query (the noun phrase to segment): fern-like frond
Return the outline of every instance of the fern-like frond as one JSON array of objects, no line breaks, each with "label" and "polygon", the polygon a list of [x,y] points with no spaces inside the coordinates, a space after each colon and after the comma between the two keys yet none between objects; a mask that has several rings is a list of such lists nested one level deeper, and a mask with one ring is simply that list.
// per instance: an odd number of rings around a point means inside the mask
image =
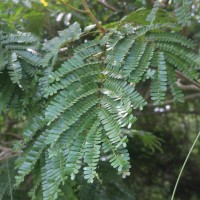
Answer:
[{"label": "fern-like frond", "polygon": [[183,102],[183,96],[184,96],[182,91],[181,90],[177,85],[176,83],[177,79],[174,71],[172,67],[173,66],[169,66],[167,69],[168,82],[172,96],[175,101]]},{"label": "fern-like frond", "polygon": [[73,141],[71,149],[69,152],[69,154],[67,156],[66,165],[65,165],[67,173],[70,174],[72,180],[76,179],[75,178],[75,176],[79,171],[82,165],[82,159],[84,155],[84,146],[86,141],[84,136],[83,138],[83,135],[80,135],[77,139]]},{"label": "fern-like frond", "polygon": [[[58,156],[51,159],[49,154],[46,150],[45,155],[45,163],[43,167],[42,168],[42,175],[41,173],[42,179],[42,180],[43,200],[53,200],[58,198],[60,190],[59,191],[59,187],[62,177],[62,173],[61,169],[65,166],[63,165],[64,161],[64,156],[59,155],[63,153],[64,152],[58,152]],[[56,152],[56,149],[55,150]]]},{"label": "fern-like frond", "polygon": [[151,11],[147,16],[146,20],[152,24],[153,24],[154,20],[155,20],[156,14],[159,8],[160,4],[160,2],[158,1],[156,1],[153,6],[152,10]]},{"label": "fern-like frond", "polygon": [[[191,66],[191,63],[187,62],[181,58],[175,55],[168,52],[165,52],[165,56],[167,61],[171,64],[176,67],[185,74],[187,74],[188,77],[192,79],[197,79],[198,75],[197,70],[195,68],[197,67],[190,67],[190,68],[187,66]],[[199,65],[194,65],[197,66]]]},{"label": "fern-like frond", "polygon": [[88,65],[86,61],[84,60],[88,58],[92,58],[97,59],[95,58],[101,51],[101,49],[97,46],[98,42],[96,41],[92,41],[80,46],[80,49],[79,49],[75,51],[75,55],[66,62],[55,72],[53,72],[49,73],[48,78],[46,81],[46,86],[44,89],[44,93],[45,97],[47,97],[54,94],[58,91],[62,89],[66,88],[71,84],[76,82],[79,81],[80,77],[83,76],[87,76],[86,74],[96,75],[94,74],[99,73],[98,70],[99,68],[97,67],[98,63],[97,61],[95,62],[89,62]]},{"label": "fern-like frond", "polygon": [[131,167],[129,162],[130,158],[127,150],[125,147],[125,142],[126,138],[125,137],[121,145],[117,147],[111,143],[108,137],[106,136],[103,137],[103,142],[102,146],[103,150],[106,154],[108,154],[107,158],[110,162],[112,166],[118,170],[119,174],[122,174],[123,179],[124,178],[130,174],[129,170],[130,168]]},{"label": "fern-like frond", "polygon": [[0,87],[0,112],[4,111],[8,111],[7,110],[12,100],[13,94],[16,88],[11,82],[10,80],[6,82],[5,83],[6,77],[5,79],[6,75],[4,74],[0,74],[0,80],[1,78]]},{"label": "fern-like frond", "polygon": [[31,189],[28,194],[31,199],[32,200],[37,200],[38,194],[40,191],[42,179],[41,176],[41,167],[39,164],[36,169],[34,171],[33,183],[33,187]]},{"label": "fern-like frond", "polygon": [[28,120],[29,123],[27,123],[26,127],[23,133],[24,143],[25,144],[32,140],[35,134],[36,133],[44,127],[46,123],[45,122],[45,118],[41,115],[39,114],[38,116],[30,117]]},{"label": "fern-like frond", "polygon": [[27,48],[33,49],[37,50],[39,46],[39,42],[37,37],[36,37],[30,33],[26,33],[18,32],[15,34],[4,34],[4,37],[2,37],[0,43],[5,46],[10,50],[17,50],[15,49],[22,50],[27,50]]},{"label": "fern-like frond", "polygon": [[32,51],[27,51],[17,50],[15,51],[18,56],[19,57],[25,61],[25,62],[30,64],[35,67],[37,67],[41,66],[42,59],[38,55],[31,52]]},{"label": "fern-like frond", "polygon": [[120,65],[124,59],[125,57],[128,53],[131,47],[134,42],[134,41],[133,37],[126,37],[126,38],[121,40],[121,41],[117,42],[119,43],[113,46],[111,46],[110,41],[107,45],[108,51],[106,63],[107,61],[107,63],[112,62],[114,66]]},{"label": "fern-like frond", "polygon": [[[64,72],[65,67],[70,66],[70,62],[65,64],[64,64],[59,71],[55,73],[52,73],[48,76],[50,77],[50,81],[52,81],[52,79],[54,79],[58,80],[49,85],[49,87],[45,88],[45,96],[52,95],[56,93],[60,90],[64,89],[68,87],[72,84],[77,82],[82,78],[93,75],[95,76],[95,74],[99,74],[98,68],[96,67],[100,64],[97,62],[86,64],[79,63],[79,64],[76,69],[76,65],[75,67],[74,65],[72,69],[68,68],[67,72]],[[68,76],[64,78],[60,78],[59,76],[61,73],[62,70],[64,74],[65,73],[69,75]],[[77,62],[76,64],[78,64]]]},{"label": "fern-like frond", "polygon": [[51,40],[46,42],[43,47],[43,50],[47,52],[44,57],[42,62],[43,66],[54,66],[57,60],[57,57],[59,52],[61,48],[62,47],[67,44],[78,39],[80,39],[79,38],[81,34],[81,29],[79,24],[77,23],[75,23],[71,25],[70,24],[69,28],[59,32],[58,33],[59,36],[54,38]]},{"label": "fern-like frond", "polygon": [[187,63],[190,63],[190,65],[195,67],[198,66],[200,61],[198,56],[193,53],[192,53],[186,49],[182,47],[182,49],[180,46],[168,44],[169,43],[156,43],[156,46],[163,51],[165,51],[173,55],[175,55],[179,58],[183,60]]},{"label": "fern-like frond", "polygon": [[95,177],[96,173],[97,165],[100,159],[101,140],[102,135],[101,134],[102,129],[98,126],[100,126],[100,123],[98,119],[91,128],[87,135],[85,144],[84,149],[84,161],[86,165],[84,168],[84,172],[85,178],[90,183],[92,183]]},{"label": "fern-like frond", "polygon": [[190,0],[175,0],[175,4],[176,3],[178,7],[175,10],[176,17],[178,20],[178,22],[184,26],[192,24],[191,23],[191,13],[190,8],[191,10],[192,1]]},{"label": "fern-like frond", "polygon": [[[74,157],[74,153],[75,154],[79,155],[79,152],[75,152],[78,150],[74,147],[74,144],[82,134],[84,134],[86,130],[91,130],[89,129],[93,126],[94,120],[95,119],[97,119],[97,110],[93,109],[92,109],[88,112],[89,114],[90,115],[85,114],[80,118],[79,123],[75,124],[69,129],[59,138],[58,143],[62,143],[64,154],[66,156],[65,163],[66,171],[66,175],[70,175],[72,179],[74,179],[79,170],[82,166],[81,158],[82,159],[84,154],[82,154],[86,151],[85,146],[81,146],[83,151],[79,157]],[[67,142],[63,142],[63,139],[67,140],[65,141]],[[84,144],[86,145],[86,141]],[[87,115],[87,119],[86,117]]]},{"label": "fern-like frond", "polygon": [[2,47],[1,49],[1,44],[0,46],[0,73],[2,73],[2,72],[5,68],[8,63],[8,55],[6,51],[3,51]]},{"label": "fern-like frond", "polygon": [[154,102],[154,104],[160,104],[164,101],[166,93],[165,95],[165,93],[167,89],[167,77],[166,64],[163,52],[159,52],[158,55],[156,55],[157,58],[155,64],[156,62],[156,68],[157,66],[158,70],[155,75],[155,79],[152,81],[151,96],[151,97]]},{"label": "fern-like frond", "polygon": [[136,43],[135,43],[130,51],[129,55],[127,56],[127,60],[125,61],[124,70],[124,76],[130,76],[130,74],[133,70],[137,69],[136,68],[139,64],[139,62],[146,48],[147,43],[146,42],[142,43],[143,42],[138,42]]},{"label": "fern-like frond", "polygon": [[145,52],[144,50],[143,54],[140,59],[138,65],[136,65],[135,69],[131,72],[130,77],[130,81],[134,83],[138,83],[142,78],[143,74],[145,73],[148,68],[150,64],[151,58],[152,60],[153,54],[155,49],[153,45],[148,45],[147,47],[146,45]]},{"label": "fern-like frond", "polygon": [[[191,9],[192,1],[190,0],[177,0],[171,1],[172,8],[174,9],[175,15],[175,16],[170,14],[172,13],[168,12],[168,17],[166,14],[164,10],[159,9],[159,5],[161,8],[167,6],[166,2],[162,2],[162,1],[157,0],[153,2],[153,7],[151,10],[143,8],[138,9],[138,10],[133,12],[124,18],[124,21],[129,22],[146,25],[148,24],[148,22],[152,23],[169,22],[167,21],[173,22],[177,22],[183,26],[189,26],[191,23]],[[144,4],[149,5],[149,1],[145,0],[137,0]]]},{"label": "fern-like frond", "polygon": [[[57,139],[59,139],[60,135],[65,131],[69,129],[71,125],[72,125],[78,121],[79,117],[85,113],[91,108],[97,104],[99,99],[95,98],[95,94],[90,96],[86,98],[86,103],[83,105],[78,105],[78,103],[74,104],[74,106],[70,109],[77,109],[73,111],[73,113],[69,110],[66,111],[63,116],[58,119],[54,124],[53,123],[50,131],[49,129],[49,133],[47,139],[46,137],[46,142],[47,144],[51,144],[52,142],[56,142]],[[69,116],[68,123],[64,123],[67,116],[67,119]]]},{"label": "fern-like frond", "polygon": [[150,41],[154,42],[155,41],[162,42],[166,42],[170,44],[170,43],[173,44],[177,44],[175,43],[182,45],[183,47],[187,47],[193,49],[195,45],[193,41],[189,39],[185,38],[185,37],[175,33],[164,33],[160,32],[162,33],[152,33],[148,35],[147,34],[147,39]]},{"label": "fern-like frond", "polygon": [[15,171],[13,167],[14,163],[14,159],[10,159],[3,162],[1,162],[0,165],[0,200],[3,200],[13,198],[14,189],[13,185],[14,181],[14,175]]},{"label": "fern-like frond", "polygon": [[[38,49],[39,45],[39,41],[36,37],[29,33],[20,33],[20,32],[16,34],[7,34],[3,32],[1,32],[0,41],[0,46],[1,50],[0,57],[0,70],[5,69],[7,70],[10,76],[10,78],[14,84],[17,83],[20,87],[24,88],[21,79],[22,79],[28,75],[28,76],[32,76],[38,73],[39,70],[38,67],[41,66],[41,58],[36,51]],[[26,73],[23,72],[26,71]]]},{"label": "fern-like frond", "polygon": [[25,176],[29,174],[33,169],[36,163],[40,157],[44,150],[46,146],[45,144],[45,140],[48,133],[44,132],[42,132],[32,143],[32,145],[27,149],[26,150],[23,156],[18,159],[17,162],[18,173],[16,177],[16,184],[19,185],[24,180]]},{"label": "fern-like frond", "polygon": [[16,53],[12,53],[11,57],[11,61],[8,67],[10,77],[13,83],[18,83],[20,86],[20,81],[22,77],[22,68],[20,62],[18,61]]}]

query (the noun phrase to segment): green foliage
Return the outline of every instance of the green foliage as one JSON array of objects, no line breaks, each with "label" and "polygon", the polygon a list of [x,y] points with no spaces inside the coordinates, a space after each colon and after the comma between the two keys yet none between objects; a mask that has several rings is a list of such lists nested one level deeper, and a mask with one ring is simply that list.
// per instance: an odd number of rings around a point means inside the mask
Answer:
[{"label": "green foliage", "polygon": [[[124,180],[119,176],[115,174],[116,172],[105,162],[101,162],[100,165],[99,175],[98,179],[95,179],[93,184],[87,184],[83,179],[83,177],[81,177],[76,181],[80,184],[80,188],[78,189],[78,193],[77,195],[78,199],[83,200],[97,199],[98,200],[107,200],[112,199],[121,200],[119,199],[128,200],[134,200],[135,196],[134,191],[130,188],[132,187],[126,187],[126,184]],[[107,174],[107,176],[104,175]]]},{"label": "green foliage", "polygon": [[[35,73],[33,68],[40,66],[40,62],[39,57],[36,56],[33,52],[38,49],[39,42],[37,38],[36,37],[32,35],[27,33],[9,34],[3,33],[5,32],[0,32],[0,37],[1,59],[1,72],[6,68],[7,68],[11,81],[15,84],[16,82],[19,86],[22,78],[22,71],[25,72],[27,71],[23,69],[24,65],[25,65],[27,69],[29,68],[30,74],[34,75]],[[26,73],[24,76],[27,75]]]},{"label": "green foliage", "polygon": [[157,137],[151,133],[146,131],[132,130],[122,130],[130,137],[134,137],[132,138],[140,139],[142,143],[143,143],[145,147],[150,149],[151,150],[153,151],[151,152],[155,152],[155,150],[158,150],[162,152],[162,148],[161,146],[162,142],[164,142],[163,140]]},{"label": "green foliage", "polygon": [[[19,116],[19,109],[24,108],[21,106],[26,104],[27,100],[22,91],[26,91],[27,93],[31,90],[33,94],[33,92],[37,81],[33,78],[37,77],[40,72],[39,66],[41,66],[41,58],[37,55],[37,51],[39,47],[39,41],[36,37],[29,33],[21,33],[11,34],[0,31],[0,50],[1,54],[0,59],[1,66],[0,71],[0,75],[1,79],[0,86],[1,89],[0,94],[1,101],[0,110],[1,112],[11,108],[17,112]],[[23,95],[25,100],[20,100]]]},{"label": "green foliage", "polygon": [[[0,112],[15,108],[17,114],[21,108],[21,116],[25,115],[28,122],[23,135],[24,139],[22,145],[23,153],[17,160],[16,186],[20,184],[31,172],[35,174],[35,185],[30,193],[32,200],[36,198],[37,191],[42,187],[43,200],[52,200],[59,199],[67,179],[75,180],[80,173],[91,184],[99,178],[98,167],[101,163],[102,158],[106,159],[115,170],[124,178],[130,175],[130,156],[127,149],[128,135],[136,120],[136,113],[148,104],[140,88],[145,83],[149,83],[151,100],[154,105],[160,105],[164,103],[169,91],[175,100],[182,101],[182,93],[175,83],[175,70],[179,70],[193,80],[198,79],[198,70],[200,59],[194,52],[194,45],[192,41],[176,33],[178,24],[166,13],[157,9],[160,5],[157,1],[152,10],[141,9],[132,13],[118,22],[114,23],[105,35],[88,41],[78,46],[75,42],[84,36],[78,23],[73,24],[63,31],[58,32],[58,36],[40,45],[37,38],[27,33],[11,33],[0,32],[0,92]],[[189,18],[186,14],[189,4],[183,0],[182,6],[176,9],[177,19],[182,25],[186,25]],[[149,134],[144,134],[140,138],[151,150],[160,148],[160,140]],[[63,47],[69,51],[58,60]]]},{"label": "green foliage", "polygon": [[146,19],[146,21],[150,21],[149,22],[153,23],[153,22],[155,19],[155,17],[160,5],[160,2],[158,1],[157,0],[155,4],[154,2],[153,8],[149,14],[148,15]]},{"label": "green foliage", "polygon": [[171,68],[168,68],[167,74],[168,78],[168,82],[172,96],[175,101],[177,101],[182,102],[183,100],[183,94],[181,90],[176,84],[176,77]]},{"label": "green foliage", "polygon": [[151,96],[153,101],[155,101],[155,104],[159,104],[163,102],[165,98],[165,93],[167,89],[167,76],[166,65],[163,51],[156,54],[158,55],[155,55],[155,60],[153,62],[153,66],[157,66],[158,68],[157,72],[155,74],[155,79],[153,81],[151,91]]},{"label": "green foliage", "polygon": [[[72,57],[63,63],[60,68],[49,73],[46,87],[43,89],[44,96],[48,98],[45,108],[41,113],[35,113],[35,117],[31,120],[32,125],[28,126],[24,134],[27,139],[25,144],[31,141],[31,145],[26,149],[24,154],[18,161],[18,174],[16,178],[18,184],[23,181],[24,177],[31,172],[38,160],[44,156],[45,158],[41,173],[44,199],[56,199],[59,195],[59,185],[65,181],[70,175],[73,180],[81,168],[84,172],[84,178],[91,182],[98,176],[97,171],[97,166],[101,157],[105,155],[113,167],[117,169],[118,173],[125,177],[130,174],[129,170],[130,166],[129,159],[129,155],[126,149],[127,136],[123,133],[122,129],[126,128],[130,128],[137,118],[132,114],[132,109],[142,108],[147,104],[142,96],[136,91],[135,86],[145,79],[145,72],[149,69],[154,69],[156,72],[152,78],[151,93],[154,104],[160,104],[164,102],[167,89],[167,85],[170,85],[174,99],[181,96],[175,92],[173,78],[168,79],[167,71],[177,67],[180,70],[189,74],[192,67],[194,70],[198,62],[197,57],[187,48],[192,47],[192,43],[183,37],[172,37],[173,33],[166,34],[161,31],[165,29],[165,24],[160,25],[161,29],[160,33],[153,33],[159,26],[148,25],[144,27],[135,27],[128,24],[111,30],[108,34],[99,41],[90,41],[76,48]],[[193,64],[188,70],[175,60],[184,61],[187,66]],[[174,56],[170,53],[175,53],[177,48],[183,49]],[[47,55],[54,55],[54,48],[51,53],[49,48]],[[151,149],[159,144],[152,142]],[[55,38],[62,41],[59,44],[63,43],[63,38]],[[194,72],[193,78],[197,76]],[[173,57],[173,62],[169,59]]]},{"label": "green foliage", "polygon": [[[58,32],[59,37],[56,37],[49,41],[45,43],[44,42],[43,49],[45,51],[45,55],[42,62],[42,65],[46,67],[50,65],[50,66],[54,66],[57,60],[57,57],[60,50],[63,46],[70,42],[72,42],[78,39],[80,39],[79,38],[81,34],[81,29],[79,24],[77,23],[72,24],[74,25],[69,26],[69,28],[62,31]],[[52,50],[53,48],[53,52]]]},{"label": "green foliage", "polygon": [[13,165],[13,160],[8,161],[8,159],[6,162],[0,165],[0,200],[2,200],[6,198],[8,198],[13,195],[12,194],[14,187],[13,189],[14,177],[14,171],[12,167]]},{"label": "green foliage", "polygon": [[175,3],[178,5],[176,9],[175,8],[175,13],[179,23],[183,25],[183,26],[188,25],[192,24],[191,23],[191,15],[190,8],[191,10],[192,1],[188,0],[175,0]]}]

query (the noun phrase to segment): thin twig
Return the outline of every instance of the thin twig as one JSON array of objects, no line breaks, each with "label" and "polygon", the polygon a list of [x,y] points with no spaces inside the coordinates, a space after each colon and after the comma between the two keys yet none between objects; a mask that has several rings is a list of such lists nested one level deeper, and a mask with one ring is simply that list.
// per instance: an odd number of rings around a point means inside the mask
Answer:
[{"label": "thin twig", "polygon": [[119,10],[113,6],[109,4],[104,0],[98,0],[98,2],[102,4],[102,5],[115,12],[119,12],[121,10]]},{"label": "thin twig", "polygon": [[105,30],[97,20],[96,18],[91,11],[86,1],[87,0],[81,0],[86,12],[90,18],[97,26],[104,34],[108,32],[109,31]]},{"label": "thin twig", "polygon": [[6,159],[6,165],[8,177],[9,188],[11,200],[13,200],[13,196],[11,183],[11,179],[9,167],[8,159]]},{"label": "thin twig", "polygon": [[10,132],[6,132],[2,133],[0,131],[0,135],[5,135],[14,137],[18,139],[22,139],[21,138],[20,136]]},{"label": "thin twig", "polygon": [[19,151],[15,151],[11,148],[7,148],[7,147],[0,146],[0,161],[12,158],[13,157],[15,157],[21,154],[21,152]]},{"label": "thin twig", "polygon": [[[194,94],[185,96],[185,97],[182,99],[187,100],[198,98],[200,97],[200,93],[196,93]],[[168,100],[164,102],[161,106],[174,103],[176,101],[172,99],[173,100]],[[159,105],[150,104],[146,107],[156,107]]]},{"label": "thin twig", "polygon": [[13,157],[15,157],[21,154],[21,152],[19,151],[15,151],[11,148],[5,146],[1,146],[0,144],[0,161],[12,158]]},{"label": "thin twig", "polygon": [[59,0],[59,2],[63,3],[63,4],[72,9],[78,12],[82,13],[86,13],[86,11],[84,10],[82,10],[72,6],[66,2],[62,0]]},{"label": "thin twig", "polygon": [[174,200],[174,196],[178,185],[179,181],[184,169],[187,162],[194,147],[196,143],[197,142],[200,135],[200,132],[199,132],[194,141],[191,147],[185,160],[180,171],[175,185],[172,195],[171,200]]},{"label": "thin twig", "polygon": [[4,160],[8,159],[19,156],[21,153],[19,152],[15,152],[17,153],[8,154],[4,155],[6,156],[0,157],[0,161],[4,161]]},{"label": "thin twig", "polygon": [[81,0],[83,5],[85,9],[86,10],[81,10],[74,7],[67,3],[62,0],[59,0],[60,2],[64,4],[68,7],[78,12],[82,13],[87,14],[90,18],[104,34],[108,32],[109,31],[105,30],[97,20],[96,18],[91,11],[86,1],[85,0]]},{"label": "thin twig", "polygon": [[168,114],[175,113],[187,115],[199,115],[200,113],[200,111],[190,111],[174,110],[165,110],[167,109],[163,110],[162,112],[160,111],[158,111],[154,112],[156,111],[142,112],[134,113],[136,117],[145,116],[155,116],[160,115],[158,116],[164,115],[166,116]]},{"label": "thin twig", "polygon": [[177,86],[181,88],[183,90],[188,91],[189,89],[189,91],[193,90],[196,91],[200,91],[200,88],[192,84],[183,84],[181,81],[181,79],[178,79],[177,83],[176,81]]},{"label": "thin twig", "polygon": [[186,80],[197,87],[200,88],[200,84],[197,82],[193,80],[192,80],[185,75],[181,72],[177,70],[176,71],[177,76],[181,78]]}]

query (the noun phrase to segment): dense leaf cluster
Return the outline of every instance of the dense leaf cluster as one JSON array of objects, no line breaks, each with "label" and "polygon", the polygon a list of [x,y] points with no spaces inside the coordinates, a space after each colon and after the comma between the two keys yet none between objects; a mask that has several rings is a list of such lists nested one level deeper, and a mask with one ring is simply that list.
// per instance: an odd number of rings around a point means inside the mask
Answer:
[{"label": "dense leaf cluster", "polygon": [[[38,187],[42,186],[44,200],[58,199],[60,185],[69,178],[74,179],[81,170],[86,180],[91,183],[98,177],[98,170],[99,162],[103,159],[109,161],[112,167],[116,169],[123,177],[130,175],[130,158],[126,147],[128,139],[126,134],[136,120],[135,111],[143,109],[147,102],[139,90],[140,83],[147,82],[152,86],[150,92],[152,101],[154,105],[162,104],[165,100],[166,95],[169,91],[175,100],[182,101],[183,94],[176,84],[175,70],[181,71],[191,79],[198,79],[197,70],[200,62],[199,57],[193,53],[194,45],[192,41],[175,33],[177,24],[173,23],[160,22],[155,24],[158,5],[156,4],[149,15],[144,17],[151,23],[143,24],[130,23],[131,16],[125,18],[110,29],[108,33],[101,37],[75,47],[62,64],[58,63],[58,57],[61,48],[72,43],[80,38],[83,34],[78,23],[73,24],[66,30],[59,32],[59,36],[41,45],[43,49],[39,50],[38,39],[30,34],[24,33],[8,34],[0,31],[0,111],[6,111],[11,108],[17,113],[20,108],[23,114],[27,112],[28,124],[23,134],[24,138],[22,146],[24,153],[17,159],[17,166],[18,172],[16,177],[17,185],[24,181],[25,176],[32,172],[37,164],[40,168],[35,186],[32,191],[33,198]],[[177,15],[180,23],[184,24],[182,15],[186,13],[177,8]],[[184,11],[189,7],[183,0]],[[135,16],[139,15],[144,11],[134,12]]]}]

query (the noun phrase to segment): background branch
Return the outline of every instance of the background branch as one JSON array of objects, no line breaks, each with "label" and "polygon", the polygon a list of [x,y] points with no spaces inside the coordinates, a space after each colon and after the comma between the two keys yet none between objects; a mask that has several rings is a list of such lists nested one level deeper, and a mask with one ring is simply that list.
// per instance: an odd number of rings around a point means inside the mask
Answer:
[{"label": "background branch", "polygon": [[121,10],[119,10],[113,6],[109,4],[104,0],[98,0],[99,3],[111,10],[115,12],[119,12]]},{"label": "background branch", "polygon": [[194,85],[200,89],[200,84],[197,82],[193,80],[192,80],[185,75],[181,72],[177,70],[176,71],[176,75],[182,79],[187,81]]},{"label": "background branch", "polygon": [[[185,96],[184,99],[185,100],[189,100],[193,99],[198,98],[200,97],[200,93],[196,93],[194,94]],[[168,100],[164,102],[161,106],[174,103],[176,101],[172,99],[173,100]],[[150,104],[146,107],[158,107],[158,105]]]},{"label": "background branch", "polygon": [[105,30],[97,20],[96,18],[91,11],[86,1],[87,0],[81,0],[86,12],[90,18],[97,26],[104,34],[108,32],[109,31]]}]

